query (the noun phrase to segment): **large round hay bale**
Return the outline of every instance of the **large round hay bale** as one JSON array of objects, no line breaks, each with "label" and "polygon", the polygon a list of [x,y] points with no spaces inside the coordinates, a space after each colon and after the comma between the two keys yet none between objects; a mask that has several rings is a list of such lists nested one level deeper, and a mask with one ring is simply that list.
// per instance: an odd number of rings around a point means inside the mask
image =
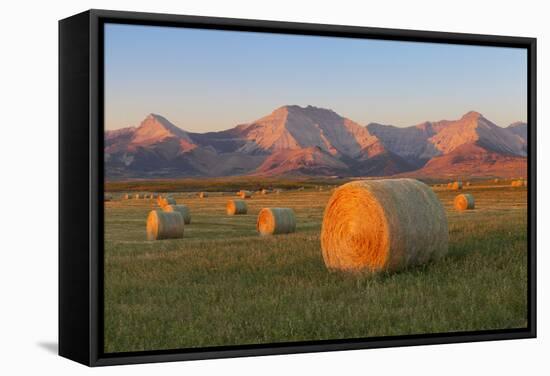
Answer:
[{"label": "large round hay bale", "polygon": [[146,230],[147,240],[159,240],[166,239],[183,238],[184,232],[184,221],[182,215],[178,211],[168,212],[158,210],[154,210],[149,213],[147,219]]},{"label": "large round hay bale", "polygon": [[208,193],[206,192],[200,192],[199,194],[199,198],[206,198],[208,197]]},{"label": "large round hay bale", "polygon": [[245,201],[243,200],[229,200],[226,205],[226,211],[228,215],[235,215],[246,214],[247,212],[247,205]]},{"label": "large round hay bale", "polygon": [[393,179],[391,180],[368,180],[356,181],[345,184],[335,190],[325,208],[321,232],[321,245],[324,262],[328,269],[382,271],[392,271],[413,265],[422,264],[447,254],[449,240],[447,218],[443,207],[432,189],[422,182],[412,179]]},{"label": "large round hay bale", "polygon": [[448,188],[452,188],[453,184],[452,182],[449,182],[447,185]]},{"label": "large round hay bale", "polygon": [[257,231],[262,235],[283,234],[295,232],[296,226],[296,218],[293,210],[289,208],[264,208],[260,210],[257,219]]},{"label": "large round hay bale", "polygon": [[162,209],[166,212],[178,212],[181,214],[184,221],[184,224],[190,224],[191,222],[191,215],[190,210],[187,206],[183,205],[165,205]]},{"label": "large round hay bale", "polygon": [[475,202],[474,198],[472,194],[460,194],[455,197],[454,201],[454,205],[455,209],[460,211],[467,210],[471,210],[475,208]]},{"label": "large round hay bale", "polygon": [[252,192],[245,190],[240,190],[237,195],[243,199],[250,198],[251,198],[252,194]]},{"label": "large round hay bale", "polygon": [[159,196],[157,199],[157,204],[162,208],[163,208],[168,205],[176,205],[176,201],[173,197],[169,196],[165,197]]},{"label": "large round hay bale", "polygon": [[262,189],[261,192],[262,195],[265,195],[269,193],[269,190],[265,189]]},{"label": "large round hay bale", "polygon": [[454,190],[461,190],[463,186],[463,183],[460,181],[456,181],[452,183],[452,187],[450,187]]},{"label": "large round hay bale", "polygon": [[132,198],[133,197],[129,194],[127,193],[123,195],[123,199],[127,200]]}]

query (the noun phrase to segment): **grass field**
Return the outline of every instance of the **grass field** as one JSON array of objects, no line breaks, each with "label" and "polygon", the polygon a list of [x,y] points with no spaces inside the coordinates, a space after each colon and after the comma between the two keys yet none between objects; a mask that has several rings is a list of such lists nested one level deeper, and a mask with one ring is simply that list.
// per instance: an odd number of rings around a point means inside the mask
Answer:
[{"label": "grass field", "polygon": [[[525,327],[527,323],[527,189],[490,184],[469,186],[463,191],[473,193],[476,199],[476,210],[460,213],[452,209],[452,201],[457,192],[435,188],[447,210],[450,234],[450,248],[448,256],[437,262],[396,273],[375,275],[328,272],[323,264],[319,239],[322,214],[331,192],[311,189],[286,191],[280,194],[256,195],[247,201],[249,215],[225,216],[225,203],[235,195],[216,191],[204,200],[191,193],[175,193],[177,201],[191,207],[192,223],[186,226],[184,239],[149,242],[145,240],[145,222],[148,212],[157,206],[154,200],[117,200],[105,203],[105,352],[116,352],[328,339],[332,339]],[[297,215],[297,230],[295,234],[259,237],[255,229],[256,215],[262,207],[292,207]]]}]

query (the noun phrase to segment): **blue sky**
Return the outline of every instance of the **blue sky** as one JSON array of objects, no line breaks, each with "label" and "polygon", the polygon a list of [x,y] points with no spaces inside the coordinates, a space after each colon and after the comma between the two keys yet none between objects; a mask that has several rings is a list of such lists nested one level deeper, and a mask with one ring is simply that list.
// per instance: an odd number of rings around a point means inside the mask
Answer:
[{"label": "blue sky", "polygon": [[191,29],[130,25],[106,24],[105,29],[105,125],[108,130],[139,124],[148,113],[161,114],[183,129],[196,132],[220,130],[257,119],[286,104],[309,105],[328,108],[361,124],[372,122],[402,126],[414,125],[426,120],[454,119],[471,110],[478,111],[498,125],[505,126],[515,121],[525,121],[527,116],[527,52],[522,49],[372,40]]}]

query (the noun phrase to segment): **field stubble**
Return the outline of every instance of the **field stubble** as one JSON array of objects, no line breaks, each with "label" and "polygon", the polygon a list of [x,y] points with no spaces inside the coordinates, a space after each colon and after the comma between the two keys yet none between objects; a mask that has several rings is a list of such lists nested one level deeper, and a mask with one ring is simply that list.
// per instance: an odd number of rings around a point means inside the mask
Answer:
[{"label": "field stubble", "polygon": [[[148,212],[157,207],[155,200],[116,200],[105,203],[105,312],[105,352],[115,352],[349,338],[496,329],[525,327],[527,323],[527,216],[526,189],[504,186],[473,187],[463,190],[476,196],[476,210],[457,213],[453,208],[453,199],[459,192],[435,189],[447,211],[450,235],[450,253],[441,261],[391,274],[380,274],[327,272],[322,259],[319,237],[324,207],[331,193],[312,189],[254,196],[247,200],[247,215],[229,216],[225,214],[226,201],[236,198],[234,194],[213,192],[204,200],[191,193],[174,193],[178,204],[185,204],[191,209],[192,223],[185,226],[185,238],[152,242],[145,241],[145,222]],[[296,233],[266,237],[257,236],[255,224],[257,214],[262,207],[289,207],[294,209],[297,221]]]}]

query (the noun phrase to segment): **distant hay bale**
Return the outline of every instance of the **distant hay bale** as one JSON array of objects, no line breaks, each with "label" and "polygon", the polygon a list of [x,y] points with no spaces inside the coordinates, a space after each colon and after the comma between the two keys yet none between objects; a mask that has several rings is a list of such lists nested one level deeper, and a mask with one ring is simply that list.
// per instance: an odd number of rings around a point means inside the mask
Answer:
[{"label": "distant hay bale", "polygon": [[143,194],[137,193],[134,195],[135,200],[136,199],[141,199],[143,198]]},{"label": "distant hay bale", "polygon": [[242,190],[238,192],[237,195],[243,199],[250,198],[251,198],[252,194],[252,192],[246,190]]},{"label": "distant hay bale", "polygon": [[235,215],[246,214],[247,212],[247,205],[245,201],[243,200],[229,200],[226,205],[226,211],[228,215]]},{"label": "distant hay bale", "polygon": [[495,180],[494,178],[494,183],[499,183],[499,179],[497,177]]},{"label": "distant hay bale", "polygon": [[522,187],[524,186],[524,182],[521,180],[514,180],[511,182],[511,186],[514,187]]},{"label": "distant hay bale", "polygon": [[276,194],[279,194],[283,191],[281,189],[277,189],[273,192]]},{"label": "distant hay bale", "polygon": [[147,219],[146,228],[147,240],[157,240],[168,239],[183,238],[184,232],[184,221],[182,215],[178,212],[167,212],[158,210],[154,210],[149,213]]},{"label": "distant hay bale", "polygon": [[452,182],[449,182],[447,185],[448,188],[452,188],[453,184]]},{"label": "distant hay bale", "polygon": [[462,211],[467,210],[471,210],[475,208],[475,202],[474,198],[472,194],[460,194],[455,197],[454,202],[454,206],[456,210]]},{"label": "distant hay bale", "polygon": [[454,183],[453,181],[451,188],[454,190],[461,190],[463,187],[463,185],[461,181],[455,181]]},{"label": "distant hay bale", "polygon": [[165,212],[179,212],[181,215],[186,225],[191,223],[191,215],[190,210],[187,206],[183,205],[167,205],[162,208]]},{"label": "distant hay bale", "polygon": [[260,210],[257,219],[257,230],[261,235],[284,234],[295,232],[296,228],[296,218],[293,210],[289,208],[264,208]]},{"label": "distant hay bale", "polygon": [[523,181],[523,186],[526,187],[528,186],[528,180],[526,179],[524,180]]},{"label": "distant hay bale", "polygon": [[123,197],[125,200],[132,199],[132,196],[130,194],[126,193]]},{"label": "distant hay bale", "polygon": [[467,187],[471,186],[471,182],[467,181],[469,182],[465,182],[467,183],[465,184]]},{"label": "distant hay bale", "polygon": [[269,190],[265,189],[262,189],[261,192],[262,195],[265,195],[269,193]]},{"label": "distant hay bale", "polygon": [[206,198],[208,197],[208,193],[206,192],[200,192],[199,194],[199,198]]},{"label": "distant hay bale", "polygon": [[445,210],[432,189],[422,182],[412,179],[389,179],[387,180],[366,180],[350,182],[337,188],[330,198],[324,212],[321,233],[321,245],[324,262],[327,268],[352,271],[365,270],[373,272],[382,271],[394,271],[409,266],[421,264],[439,258],[447,253],[449,240],[447,220]]},{"label": "distant hay bale", "polygon": [[176,201],[172,196],[168,196],[164,197],[160,196],[157,199],[157,203],[159,206],[159,207],[163,208],[168,205],[176,205]]}]

